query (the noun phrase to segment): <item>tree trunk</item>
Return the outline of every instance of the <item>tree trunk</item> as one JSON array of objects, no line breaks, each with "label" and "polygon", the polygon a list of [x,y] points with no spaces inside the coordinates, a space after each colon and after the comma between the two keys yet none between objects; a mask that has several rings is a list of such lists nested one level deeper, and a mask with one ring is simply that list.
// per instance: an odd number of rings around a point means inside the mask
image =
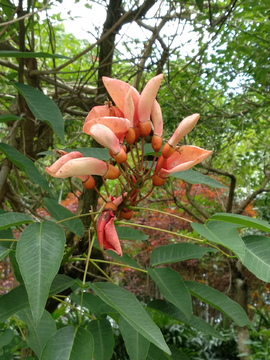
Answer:
[{"label": "tree trunk", "polygon": [[[249,286],[243,274],[243,266],[238,259],[231,259],[230,266],[231,264],[232,278],[232,287],[233,297],[236,302],[247,312],[248,308]],[[238,343],[238,348],[239,354],[246,354],[248,355],[240,358],[243,360],[248,360],[251,354],[250,350],[245,343],[249,338],[249,331],[247,327],[237,327]]]}]

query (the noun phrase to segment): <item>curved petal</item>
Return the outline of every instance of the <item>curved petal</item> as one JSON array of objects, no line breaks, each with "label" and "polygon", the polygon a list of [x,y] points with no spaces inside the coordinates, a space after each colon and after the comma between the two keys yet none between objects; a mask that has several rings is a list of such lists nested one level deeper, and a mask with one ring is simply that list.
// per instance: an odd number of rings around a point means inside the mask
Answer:
[{"label": "curved petal", "polygon": [[161,82],[163,78],[163,74],[160,74],[156,76],[149,80],[142,92],[140,98],[139,102],[138,107],[139,122],[144,123],[150,120],[150,115],[153,104],[160,86]]},{"label": "curved petal", "polygon": [[96,106],[91,109],[91,110],[88,114],[85,120],[85,123],[93,119],[100,117],[109,116],[114,116],[112,106],[111,108],[107,105],[103,105],[99,106]]},{"label": "curved petal", "polygon": [[122,81],[117,79],[113,79],[106,77],[102,77],[102,80],[108,92],[115,103],[119,109],[123,112],[124,112],[124,108],[125,96],[131,88],[132,96],[135,108],[137,108],[140,96],[138,92],[135,88],[128,84]]},{"label": "curved petal", "polygon": [[154,134],[160,136],[160,138],[163,134],[163,121],[161,108],[158,102],[155,100],[152,107],[151,112],[151,118],[153,123],[154,129]]},{"label": "curved petal", "polygon": [[162,143],[163,127],[163,123],[162,112],[160,106],[156,100],[155,100],[152,107],[151,112],[151,117],[154,128],[154,134],[151,141],[152,147],[155,151],[156,152],[157,152],[161,149]]},{"label": "curved petal", "polygon": [[90,135],[91,133],[91,129],[93,125],[100,124],[104,125],[110,129],[118,138],[118,133],[122,138],[126,133],[130,127],[130,122],[128,119],[124,118],[109,116],[103,116],[105,117],[100,117],[92,119],[89,120],[84,122],[83,130],[86,134]]},{"label": "curved petal", "polygon": [[91,127],[90,135],[98,142],[98,143],[111,150],[113,154],[118,154],[121,150],[121,146],[119,140],[116,136],[113,132],[111,132],[113,131],[104,125],[100,124],[96,124]]},{"label": "curved petal", "polygon": [[114,222],[114,218],[111,218],[107,224],[105,226],[104,249],[111,250],[117,253],[118,256],[122,257],[122,249],[120,243],[115,227]]},{"label": "curved petal", "polygon": [[122,256],[122,251],[118,236],[115,227],[114,222],[115,216],[112,210],[107,210],[103,211],[98,222],[97,227],[97,232],[98,240],[99,244],[102,249],[104,248],[108,250],[111,250],[115,252],[120,256]]},{"label": "curved petal", "polygon": [[128,119],[130,120],[131,126],[132,128],[133,126],[133,122],[135,111],[134,103],[132,97],[131,89],[129,89],[129,90],[125,97],[124,102],[124,116]]},{"label": "curved petal", "polygon": [[171,147],[175,148],[181,139],[191,131],[196,125],[200,117],[200,114],[196,113],[183,119],[180,123],[172,136],[168,142],[168,143]]},{"label": "curved petal", "polygon": [[168,177],[172,173],[187,170],[206,159],[212,152],[212,151],[205,150],[195,146],[184,146],[178,148],[164,163],[161,169],[158,174],[159,178],[164,178]]},{"label": "curved petal", "polygon": [[71,177],[74,176],[93,175],[97,175],[102,176],[106,175],[106,174],[108,170],[108,164],[103,161],[90,157],[81,157],[83,158],[72,159],[67,162],[53,175],[52,176],[59,178]]},{"label": "curved petal", "polygon": [[45,171],[51,175],[51,176],[56,177],[55,175],[59,170],[65,164],[69,161],[73,159],[82,158],[83,156],[84,155],[77,151],[75,151],[73,152],[67,153],[67,154],[61,157],[54,163],[49,167],[47,167],[46,166]]}]

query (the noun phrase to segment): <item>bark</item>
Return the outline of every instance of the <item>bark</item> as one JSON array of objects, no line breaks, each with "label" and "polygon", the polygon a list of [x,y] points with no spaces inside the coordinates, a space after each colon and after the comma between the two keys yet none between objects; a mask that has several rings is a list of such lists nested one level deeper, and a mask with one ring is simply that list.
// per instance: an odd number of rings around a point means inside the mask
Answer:
[{"label": "bark", "polygon": [[[243,271],[243,266],[238,259],[231,259],[230,263],[232,272],[231,277],[232,275],[232,288],[234,300],[247,312],[248,311],[249,293],[249,286],[247,280],[244,276]],[[238,344],[238,348],[239,354],[248,354],[240,358],[244,360],[248,360],[251,354],[251,350],[247,346],[245,343],[249,338],[249,331],[247,327],[239,327],[238,325],[237,330]]]}]

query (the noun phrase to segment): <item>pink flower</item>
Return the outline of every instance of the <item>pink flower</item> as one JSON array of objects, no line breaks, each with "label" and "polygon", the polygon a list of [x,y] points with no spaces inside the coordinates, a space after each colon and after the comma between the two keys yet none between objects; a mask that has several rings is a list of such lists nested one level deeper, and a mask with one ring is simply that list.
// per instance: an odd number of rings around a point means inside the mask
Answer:
[{"label": "pink flower", "polygon": [[154,133],[151,142],[152,147],[155,152],[157,152],[161,149],[162,143],[163,127],[163,123],[162,112],[160,106],[156,100],[155,100],[152,107],[151,112],[151,116],[153,124],[154,129]]},{"label": "pink flower", "polygon": [[[128,144],[132,144],[139,139],[139,136],[145,137],[150,134],[151,128],[150,114],[154,125],[155,137],[154,148],[160,149],[162,144],[162,135],[163,125],[161,112],[160,108],[155,99],[164,74],[160,74],[149,81],[140,95],[136,89],[130,85],[120,80],[103,77],[102,80],[108,92],[115,103],[118,107],[107,105],[94,107],[88,115],[85,121],[83,129],[85,133],[94,136],[91,130],[94,125],[103,125],[109,128],[119,140],[122,144],[125,137]],[[101,144],[106,147],[105,140],[101,142],[100,138],[94,138]]]},{"label": "pink flower", "polygon": [[130,127],[130,121],[124,117],[122,111],[117,108],[113,106],[111,108],[107,106],[95,106],[90,112],[86,118],[83,128],[84,132],[89,135],[91,134],[91,127],[96,124],[101,124],[107,126],[117,137],[122,143],[125,135],[128,131]]},{"label": "pink flower", "polygon": [[101,249],[105,249],[114,251],[115,253],[121,257],[122,257],[122,250],[118,236],[115,228],[114,221],[116,217],[111,209],[107,209],[102,212],[102,213],[98,221],[97,227],[97,231],[98,241],[101,248]]},{"label": "pink flower", "polygon": [[84,183],[89,181],[94,186],[86,188],[91,188],[95,186],[94,180],[90,175],[97,175],[102,176],[107,179],[115,179],[119,177],[120,173],[118,169],[113,166],[95,158],[88,157],[84,157],[80,152],[75,151],[66,154],[60,158],[53,164],[49,167],[46,167],[45,171],[54,177],[58,178],[62,178],[75,176],[81,179],[84,185],[88,185]]},{"label": "pink flower", "polygon": [[100,144],[109,149],[111,154],[116,161],[120,163],[124,163],[127,159],[127,156],[125,151],[122,147],[119,141],[119,140],[110,128],[102,124],[96,124],[91,127],[90,133],[93,138]]},{"label": "pink flower", "polygon": [[142,92],[140,98],[138,106],[139,125],[142,138],[148,136],[151,131],[151,126],[150,115],[153,105],[154,102],[162,80],[163,78],[163,74],[160,74],[156,76],[149,80]]},{"label": "pink flower", "polygon": [[183,147],[178,147],[170,157],[166,159],[161,155],[157,162],[155,171],[156,173],[153,178],[153,185],[159,186],[165,183],[167,179],[172,173],[187,170],[206,159],[213,151],[208,151],[195,146],[181,146]]},{"label": "pink flower", "polygon": [[165,145],[162,150],[162,154],[164,158],[167,158],[171,156],[175,150],[175,149],[177,145],[183,137],[189,133],[196,125],[199,119],[200,115],[200,114],[196,113],[183,119],[178,126],[174,133],[171,137],[169,141]]}]

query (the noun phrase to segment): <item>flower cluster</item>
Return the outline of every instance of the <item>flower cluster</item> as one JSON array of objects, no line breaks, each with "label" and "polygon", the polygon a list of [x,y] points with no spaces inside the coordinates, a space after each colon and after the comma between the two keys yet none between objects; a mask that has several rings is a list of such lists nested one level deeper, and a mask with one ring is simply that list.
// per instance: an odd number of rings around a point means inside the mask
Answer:
[{"label": "flower cluster", "polygon": [[[60,151],[61,157],[52,165],[45,169],[52,177],[62,178],[74,176],[79,178],[85,188],[97,190],[95,186],[95,181],[92,175],[98,175],[106,179],[119,179],[119,186],[116,192],[116,198],[107,192],[107,200],[97,225],[97,234],[99,243],[102,248],[113,250],[121,257],[123,252],[113,223],[116,218],[131,219],[133,212],[132,207],[149,195],[155,186],[163,185],[172,173],[189,169],[193,166],[201,162],[209,156],[212,151],[208,151],[195,146],[177,146],[181,139],[193,129],[199,119],[199,114],[194,114],[185,118],[180,124],[170,139],[162,148],[163,137],[163,122],[161,108],[157,101],[156,96],[163,78],[163,73],[151,79],[146,85],[141,94],[132,86],[120,80],[103,77],[103,82],[116,107],[109,102],[102,106],[95,106],[87,116],[82,130],[91,136],[100,144],[109,149],[111,159],[109,163],[90,157],[85,157],[79,152],[75,151],[68,153]],[[144,158],[144,142],[153,130],[151,145],[155,154],[151,165]],[[140,190],[148,180],[152,180],[152,189],[147,195],[138,197]],[[104,181],[105,188],[107,191],[105,179]],[[141,137],[141,144],[138,142]]]}]

